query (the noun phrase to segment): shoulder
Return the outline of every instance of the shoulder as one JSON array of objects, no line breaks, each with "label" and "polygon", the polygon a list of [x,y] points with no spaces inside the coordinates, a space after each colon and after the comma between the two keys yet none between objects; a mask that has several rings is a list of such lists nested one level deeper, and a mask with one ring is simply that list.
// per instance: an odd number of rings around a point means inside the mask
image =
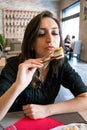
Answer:
[{"label": "shoulder", "polygon": [[64,61],[62,68],[63,77],[65,80],[65,76],[67,80],[69,77],[69,79],[76,76],[74,75],[77,75],[77,72],[75,70],[68,61],[67,56],[66,58],[65,56]]},{"label": "shoulder", "polygon": [[5,73],[10,73],[17,72],[19,63],[19,56],[15,56],[7,59],[5,67],[2,69],[2,74]]},{"label": "shoulder", "polygon": [[64,68],[68,67],[66,66],[69,65],[68,58],[66,56],[64,57],[63,68]]},{"label": "shoulder", "polygon": [[62,68],[62,85],[67,88],[76,96],[79,94],[84,93],[82,92],[87,92],[87,86],[86,88],[84,83],[85,82],[83,82],[81,77],[77,71],[71,66],[66,57],[64,60],[63,68],[62,66],[63,70]]},{"label": "shoulder", "polygon": [[8,58],[6,62],[6,66],[10,66],[10,67],[14,68],[18,66],[20,62],[18,61],[20,61],[20,57],[19,56],[16,56]]},{"label": "shoulder", "polygon": [[7,59],[7,63],[15,63],[19,62],[19,56],[13,56],[15,57],[11,57]]}]

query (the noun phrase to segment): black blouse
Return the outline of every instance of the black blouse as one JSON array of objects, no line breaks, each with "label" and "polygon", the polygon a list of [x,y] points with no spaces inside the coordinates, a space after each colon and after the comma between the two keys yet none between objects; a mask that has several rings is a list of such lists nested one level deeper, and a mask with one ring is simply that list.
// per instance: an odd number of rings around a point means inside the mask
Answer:
[{"label": "black blouse", "polygon": [[[67,58],[65,58],[61,70],[57,64],[54,71],[52,71],[52,69],[51,65],[49,70],[45,81],[44,84],[43,83],[41,88],[39,85],[42,85],[39,83],[37,88],[33,88],[30,83],[28,86],[16,99],[9,111],[18,111],[22,110],[22,106],[25,104],[43,104],[49,104],[54,102],[56,97],[57,96],[60,89],[61,84],[65,87],[69,89],[72,93],[75,97],[76,96],[84,92],[87,92],[87,88],[83,82],[81,78],[78,74],[70,65],[68,62]],[[8,58],[6,66],[3,69],[0,75],[0,96],[8,89],[9,89],[11,85],[15,82],[17,74],[19,62],[19,56],[15,56],[17,57]]]}]

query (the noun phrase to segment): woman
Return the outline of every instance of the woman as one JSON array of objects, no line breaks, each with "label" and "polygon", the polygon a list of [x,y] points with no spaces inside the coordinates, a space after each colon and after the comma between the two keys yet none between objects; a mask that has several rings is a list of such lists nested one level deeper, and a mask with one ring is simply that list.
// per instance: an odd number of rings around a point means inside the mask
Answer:
[{"label": "woman", "polygon": [[66,54],[69,53],[69,60],[70,60],[73,54],[73,44],[70,38],[70,35],[67,35],[64,41],[65,51]]},{"label": "woman", "polygon": [[[22,53],[18,56],[8,59],[7,63],[2,72],[0,76],[0,119],[1,119],[5,116],[8,111],[18,111],[23,110],[25,115],[30,118],[33,119],[37,119],[44,118],[51,115],[62,113],[73,112],[82,110],[87,109],[87,88],[82,81],[79,75],[73,70],[69,64],[67,59],[65,57],[61,59],[56,59],[51,61],[44,64],[43,63],[41,59],[43,57],[48,54],[53,50],[56,48],[63,47],[62,43],[61,32],[60,28],[59,23],[53,16],[49,11],[44,11],[32,19],[30,23],[28,25],[25,31],[24,37],[22,45]],[[74,94],[75,98],[68,101],[54,104],[55,99],[59,91],[61,83],[64,87],[68,88],[73,94]]]},{"label": "woman", "polygon": [[67,35],[64,41],[64,43],[66,43],[70,44],[71,42],[70,35]]}]

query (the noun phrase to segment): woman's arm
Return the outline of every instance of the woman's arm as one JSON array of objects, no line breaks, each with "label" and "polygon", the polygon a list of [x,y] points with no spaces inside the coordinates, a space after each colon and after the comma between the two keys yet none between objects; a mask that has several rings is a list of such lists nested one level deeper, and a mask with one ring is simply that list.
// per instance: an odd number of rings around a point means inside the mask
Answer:
[{"label": "woman's arm", "polygon": [[25,115],[32,119],[36,119],[45,118],[45,117],[57,114],[59,114],[71,112],[77,112],[87,109],[87,92],[84,93],[79,95],[75,98],[64,102],[54,104],[46,105],[40,105],[30,104],[23,106],[23,108]]},{"label": "woman's arm", "polygon": [[[24,105],[23,108],[25,115],[29,117],[29,118],[36,119],[43,118],[51,115],[70,112],[75,112],[80,111],[86,109],[87,109],[87,88],[83,82],[82,81],[80,77],[77,72],[75,72],[68,62],[69,61],[65,58],[63,67],[62,68],[62,82],[61,82],[63,86],[64,86],[72,92],[75,97],[76,98],[74,98],[70,100],[68,100],[64,102],[54,104],[46,105],[33,105],[35,104]],[[60,75],[61,77],[61,74]]]},{"label": "woman's arm", "polygon": [[20,64],[18,68],[18,72],[16,80],[12,85],[5,93],[6,94],[3,94],[0,98],[0,120],[3,118],[8,111],[11,106],[20,93],[26,88],[31,81],[34,73],[36,69],[42,67],[42,64],[40,59],[34,60],[35,59],[31,59],[24,62],[25,63]]},{"label": "woman's arm", "polygon": [[76,112],[82,111],[87,109],[87,102],[86,104],[87,100],[87,92],[83,93],[72,99],[65,101],[66,102],[57,103],[51,106],[52,110],[51,108],[51,113],[56,114],[57,112],[60,113]]}]

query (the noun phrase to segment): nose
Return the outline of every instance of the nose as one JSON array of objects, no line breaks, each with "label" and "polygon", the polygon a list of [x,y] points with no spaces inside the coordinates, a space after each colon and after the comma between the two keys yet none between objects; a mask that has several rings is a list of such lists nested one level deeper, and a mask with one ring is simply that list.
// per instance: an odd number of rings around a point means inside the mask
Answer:
[{"label": "nose", "polygon": [[47,33],[46,40],[47,43],[52,43],[53,39],[52,35],[49,31],[49,33]]}]

